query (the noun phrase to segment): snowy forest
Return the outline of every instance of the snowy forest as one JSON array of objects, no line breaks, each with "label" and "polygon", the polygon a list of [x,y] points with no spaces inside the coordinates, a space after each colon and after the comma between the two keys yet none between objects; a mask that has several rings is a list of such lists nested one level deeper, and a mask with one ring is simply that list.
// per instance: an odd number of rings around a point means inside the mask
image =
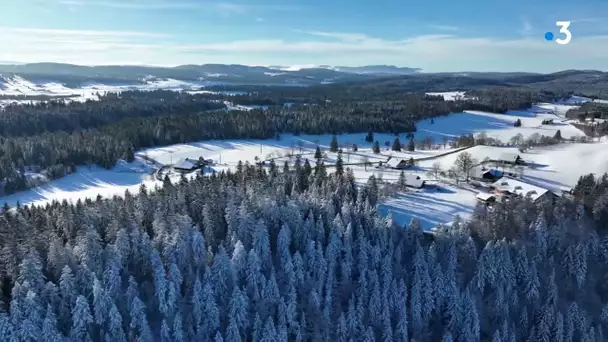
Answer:
[{"label": "snowy forest", "polygon": [[372,175],[365,186],[358,187],[349,168],[329,175],[322,164],[266,169],[242,163],[235,171],[164,183],[162,188],[146,189],[143,185],[138,194],[68,204],[55,202],[44,207],[18,207],[0,215],[1,288],[0,333],[3,341],[444,341],[603,341],[608,329],[608,239],[604,237],[608,215],[608,175],[596,180],[592,175],[582,178],[572,198],[534,204],[528,197],[497,204],[492,210],[479,205],[470,221],[456,220],[451,226],[439,227],[435,235],[423,233],[416,218],[404,228],[377,214],[377,206],[392,189]]},{"label": "snowy forest", "polygon": [[[440,96],[404,93],[398,86],[373,84],[332,85],[313,87],[242,87],[248,90],[248,95],[206,94],[192,94],[165,90],[147,91],[126,91],[119,94],[111,93],[100,96],[100,101],[74,102],[52,101],[27,105],[10,105],[0,110],[0,194],[11,194],[37,185],[27,181],[24,170],[32,167],[41,171],[49,179],[60,178],[74,171],[77,166],[96,164],[111,169],[120,158],[131,162],[137,149],[203,140],[222,139],[268,139],[282,133],[304,134],[353,133],[372,131],[380,133],[400,133],[416,131],[415,121],[470,109],[504,111],[511,109],[528,108],[534,101],[551,100],[558,95],[504,88],[475,92],[475,97],[459,101],[446,101]],[[269,110],[235,111],[224,112],[224,101],[240,104],[271,104]]]}]

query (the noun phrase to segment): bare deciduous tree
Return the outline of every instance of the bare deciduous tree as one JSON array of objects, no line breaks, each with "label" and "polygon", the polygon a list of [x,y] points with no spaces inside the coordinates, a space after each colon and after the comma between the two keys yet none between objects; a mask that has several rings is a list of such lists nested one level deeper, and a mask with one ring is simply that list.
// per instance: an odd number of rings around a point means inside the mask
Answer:
[{"label": "bare deciduous tree", "polygon": [[367,167],[369,163],[369,158],[366,156],[364,156],[363,158],[364,168],[365,166],[365,171],[367,171]]},{"label": "bare deciduous tree", "polygon": [[462,152],[457,158],[454,165],[457,170],[460,174],[464,175],[466,181],[468,182],[471,169],[477,164],[477,161],[473,158],[471,154],[467,152]]},{"label": "bare deciduous tree", "polygon": [[441,166],[439,162],[435,162],[431,167],[430,172],[436,181],[440,180],[439,179],[439,176],[442,170],[441,171]]}]

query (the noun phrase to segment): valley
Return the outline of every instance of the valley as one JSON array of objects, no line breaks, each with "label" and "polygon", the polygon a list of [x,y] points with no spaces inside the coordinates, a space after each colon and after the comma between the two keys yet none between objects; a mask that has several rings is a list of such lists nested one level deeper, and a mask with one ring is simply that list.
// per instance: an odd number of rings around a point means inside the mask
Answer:
[{"label": "valley", "polygon": [[[512,111],[502,114],[477,111],[450,114],[416,122],[417,130],[414,134],[415,151],[408,151],[408,134],[401,135],[374,133],[373,140],[379,142],[379,153],[373,153],[373,144],[365,140],[367,133],[336,135],[345,167],[351,170],[358,184],[364,185],[371,175],[390,183],[398,183],[402,170],[393,169],[386,161],[393,160],[414,161],[415,165],[404,170],[404,174],[419,176],[433,187],[400,192],[380,205],[380,211],[384,216],[390,212],[394,223],[404,226],[417,217],[423,229],[432,229],[441,224],[448,224],[458,216],[465,220],[471,215],[477,202],[475,196],[480,190],[461,185],[445,174],[453,167],[460,154],[467,153],[479,162],[488,159],[498,159],[506,153],[518,154],[533,167],[526,167],[519,178],[557,193],[573,188],[582,174],[594,173],[599,176],[608,170],[608,141],[574,142],[584,138],[584,134],[564,120],[564,113],[574,105],[561,103],[539,103],[526,110]],[[286,162],[292,169],[298,158],[302,164],[307,161],[314,167],[316,160],[314,156],[317,146],[323,152],[322,160],[330,173],[334,172],[338,154],[330,151],[332,135],[282,134],[276,139],[240,139],[210,140],[143,149],[136,151],[133,163],[121,161],[113,168],[108,170],[93,166],[80,166],[76,172],[33,189],[0,198],[0,204],[43,205],[56,201],[74,202],[88,198],[122,196],[126,191],[137,193],[142,184],[151,189],[161,186],[165,174],[174,182],[179,182],[182,173],[172,172],[156,175],[157,169],[171,170],[171,166],[181,160],[211,159],[213,164],[201,170],[206,174],[235,170],[240,162],[252,164],[273,161],[281,170]],[[522,152],[515,147],[514,136],[523,141],[543,136],[552,137],[559,131],[564,142],[551,146],[532,147]],[[474,146],[462,148],[456,145],[460,138],[469,135],[484,137],[495,146]],[[391,150],[396,137],[402,143],[402,151]],[[199,171],[186,173],[187,177],[194,177]],[[554,119],[552,124],[546,125],[541,122]],[[518,119],[521,123],[520,128],[513,125]],[[585,165],[584,171],[579,165]]]}]

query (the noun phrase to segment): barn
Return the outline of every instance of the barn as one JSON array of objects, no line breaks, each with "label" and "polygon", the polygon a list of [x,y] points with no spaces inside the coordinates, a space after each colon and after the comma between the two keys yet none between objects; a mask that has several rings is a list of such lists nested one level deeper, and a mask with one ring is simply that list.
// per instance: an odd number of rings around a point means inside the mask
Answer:
[{"label": "barn", "polygon": [[471,173],[471,178],[482,181],[487,182],[494,182],[504,176],[504,172],[493,168],[489,169],[482,166],[478,166],[473,169]]},{"label": "barn", "polygon": [[183,159],[179,159],[173,166],[173,169],[178,172],[191,172],[199,168],[199,164],[198,161],[187,158]]},{"label": "barn", "polygon": [[405,184],[406,186],[419,189],[425,187],[426,183],[426,181],[422,179],[419,175],[411,174],[406,174],[405,177]]}]

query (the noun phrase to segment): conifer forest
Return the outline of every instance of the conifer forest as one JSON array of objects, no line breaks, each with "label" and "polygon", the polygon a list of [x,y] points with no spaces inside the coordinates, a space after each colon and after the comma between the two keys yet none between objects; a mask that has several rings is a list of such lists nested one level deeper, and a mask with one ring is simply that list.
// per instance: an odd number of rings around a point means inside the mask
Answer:
[{"label": "conifer forest", "polygon": [[172,183],[167,180],[160,189],[147,189],[142,186],[138,194],[71,204],[56,202],[45,207],[22,207],[2,213],[0,220],[2,286],[0,332],[3,341],[603,341],[608,321],[607,257],[608,175],[596,180],[592,175],[580,179],[573,200],[545,201],[536,205],[526,197],[496,205],[492,211],[478,205],[472,220],[441,227],[433,237],[422,233],[415,219],[405,228],[377,215],[376,204],[390,189],[372,176],[365,186],[357,187],[350,169],[328,174],[323,165],[266,170],[243,163],[234,171]]},{"label": "conifer forest", "polygon": [[[608,340],[608,175],[582,176],[570,196],[532,201],[530,197],[514,197],[489,207],[478,203],[471,218],[440,226],[432,233],[423,230],[416,218],[404,226],[379,213],[380,202],[397,191],[396,186],[372,175],[364,184],[357,183],[353,171],[340,162],[330,172],[323,163],[298,162],[265,167],[242,162],[233,170],[171,181],[168,177],[156,188],[141,186],[138,193],[126,193],[120,197],[54,202],[41,206],[5,207],[0,216],[0,341],[14,342],[241,341],[261,342],[304,341],[366,342],[379,341],[507,342],[522,341],[563,342]],[[37,164],[57,179],[79,165],[96,164],[110,168],[120,159],[132,160],[135,149],[208,139],[271,138],[282,132],[314,134],[360,132],[399,133],[416,131],[415,121],[467,109],[504,111],[529,107],[533,102],[555,100],[556,94],[499,89],[476,90],[474,100],[449,102],[440,97],[399,93],[385,86],[344,85],[277,90],[269,87],[248,95],[228,98],[235,103],[270,104],[270,110],[223,111],[226,95],[190,95],[165,91],[107,94],[98,102],[9,106],[0,112],[0,174],[6,194],[25,189],[23,167]],[[413,141],[394,140],[391,151],[414,150]],[[292,109],[284,108],[286,102],[296,103]]]}]

